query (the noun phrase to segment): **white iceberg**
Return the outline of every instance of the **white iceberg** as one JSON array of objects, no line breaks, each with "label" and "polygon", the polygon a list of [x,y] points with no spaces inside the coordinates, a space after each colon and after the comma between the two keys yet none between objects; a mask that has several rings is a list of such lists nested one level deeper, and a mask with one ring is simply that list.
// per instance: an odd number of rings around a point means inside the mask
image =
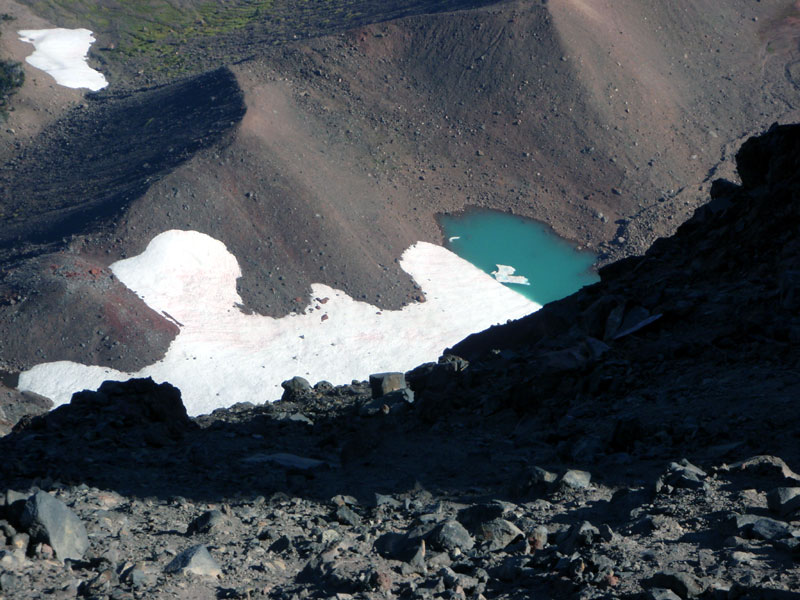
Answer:
[{"label": "white iceberg", "polygon": [[276,400],[282,395],[281,382],[298,374],[313,382],[324,380],[341,385],[379,371],[406,371],[426,361],[435,361],[443,350],[470,334],[535,311],[541,306],[508,288],[445,248],[420,241],[405,251],[399,264],[422,288],[426,301],[408,305],[400,310],[382,310],[323,284],[313,284],[306,310],[279,319],[241,312],[236,280],[242,275],[237,260],[221,242],[199,232],[171,230],[156,236],[141,255],[112,264],[113,273],[159,314],[168,314],[181,328],[162,360],[133,373],[65,361],[40,364],[20,375],[19,388],[48,396],[58,405],[68,402],[75,391],[97,388],[104,380],[151,376],[158,382],[168,381],[180,388],[189,414],[196,415],[243,401],[257,403]]},{"label": "white iceberg", "polygon": [[516,269],[512,266],[496,264],[497,270],[490,272],[498,282],[523,285],[530,285],[530,283],[526,276],[514,275]]},{"label": "white iceberg", "polygon": [[70,88],[87,88],[93,92],[106,87],[108,83],[103,74],[89,67],[87,61],[87,54],[90,46],[96,40],[89,29],[70,29],[56,28],[37,30],[23,30],[17,31],[21,41],[33,44],[35,49],[33,53],[25,59],[27,63],[50,74],[59,85]]}]

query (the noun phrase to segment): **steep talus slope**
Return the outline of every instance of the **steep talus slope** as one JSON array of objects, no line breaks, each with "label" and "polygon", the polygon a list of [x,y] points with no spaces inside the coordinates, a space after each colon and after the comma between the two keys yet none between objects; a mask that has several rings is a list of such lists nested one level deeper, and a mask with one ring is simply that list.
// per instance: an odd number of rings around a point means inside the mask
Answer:
[{"label": "steep talus slope", "polygon": [[[800,223],[800,162],[800,126],[774,126],[767,135],[747,141],[736,156],[742,186],[718,179],[712,188],[712,201],[703,207],[671,237],[658,240],[644,256],[625,259],[600,270],[601,281],[512,325],[497,327],[464,340],[451,351],[472,360],[473,368],[484,359],[490,374],[501,364],[509,385],[497,388],[495,402],[509,402],[522,413],[548,411],[562,426],[571,413],[587,411],[604,417],[580,432],[599,445],[620,443],[629,448],[665,431],[676,445],[695,452],[731,442],[757,453],[775,453],[797,460],[796,405],[791,399],[800,387],[800,320],[798,316],[800,244],[795,234]],[[578,432],[569,427],[560,427],[556,436],[574,441]]]},{"label": "steep talus slope", "polygon": [[[278,317],[303,305],[311,282],[325,283],[384,308],[397,308],[420,294],[395,261],[416,240],[442,242],[435,215],[476,205],[510,211],[545,221],[561,235],[600,251],[602,261],[644,250],[655,237],[671,232],[701,199],[709,176],[732,143],[748,132],[794,115],[796,90],[791,67],[797,59],[786,2],[677,3],[589,3],[555,0],[547,3],[442,4],[435,8],[466,8],[443,14],[415,4],[421,14],[384,22],[396,7],[375,8],[375,23],[337,34],[273,45],[247,43],[258,38],[258,23],[248,25],[239,50],[225,56],[238,64],[149,90],[115,91],[115,83],[19,149],[10,143],[1,177],[4,253],[37,253],[18,240],[54,241],[72,260],[101,269],[120,258],[140,253],[156,234],[171,228],[200,230],[225,243],[243,266],[238,288],[246,309]],[[31,353],[6,348],[0,358],[10,369],[29,367],[43,351],[50,360],[76,356],[38,339]],[[109,345],[128,343],[107,328],[86,323],[56,337],[98,348],[86,331],[103,330]],[[74,280],[76,308],[93,294]],[[18,304],[0,316],[10,336]],[[5,290],[36,306],[18,282]],[[88,352],[82,361],[108,365],[109,357]],[[130,89],[137,79],[119,74],[117,90]],[[142,346],[140,357],[159,355],[156,347]],[[213,56],[217,36],[202,38]],[[66,248],[62,236],[84,232]],[[96,313],[98,298],[78,313]],[[60,298],[41,305],[60,307]]]},{"label": "steep talus slope", "polygon": [[[224,241],[242,261],[244,275],[238,286],[248,308],[274,316],[297,306],[311,280],[324,282],[387,308],[396,308],[416,293],[392,260],[417,238],[441,243],[435,214],[477,205],[511,211],[548,222],[561,235],[600,250],[604,260],[644,250],[655,237],[668,233],[688,216],[730,145],[751,130],[792,116],[795,91],[783,68],[793,53],[766,53],[754,15],[773,15],[778,4],[694,8],[690,3],[645,14],[643,9],[608,8],[601,23],[588,22],[567,3],[507,3],[478,9],[385,22],[335,35],[263,50],[235,68],[249,111],[230,146],[201,154],[150,189],[130,221],[135,224],[146,213],[163,227],[196,227]],[[240,216],[219,223],[194,217],[190,207],[205,204]],[[147,241],[134,235],[126,254],[138,253]],[[610,54],[596,51],[601,42],[614,47]],[[128,228],[117,237],[128,240]]]},{"label": "steep talus slope", "polygon": [[0,254],[4,263],[0,284],[0,368],[14,372],[47,358],[116,365],[131,370],[160,358],[178,330],[112,276],[107,268],[111,251],[120,241],[107,237],[102,248],[80,234],[99,234],[156,180],[206,146],[217,145],[244,114],[242,96],[233,74],[224,68],[175,84],[118,98],[96,100],[45,131],[8,163],[0,176]]},{"label": "steep talus slope", "polygon": [[[741,185],[718,179],[712,187],[712,199],[671,237],[659,240],[644,256],[625,259],[603,268],[601,281],[526,318],[468,338],[449,355],[404,374],[409,390],[382,393],[380,377],[339,387],[288,382],[282,401],[261,405],[243,404],[194,419],[187,418],[175,387],[146,380],[103,384],[98,391],[85,391],[47,415],[25,419],[0,441],[1,517],[7,520],[0,549],[8,574],[0,585],[26,599],[47,588],[128,597],[328,598],[340,593],[356,598],[500,598],[797,600],[800,583],[798,531],[800,446],[797,437],[800,343],[800,125],[778,126],[744,144],[736,156]],[[64,568],[40,540],[13,536],[30,529],[18,515],[38,487],[63,500],[87,525],[85,556]],[[174,557],[200,544],[212,558],[171,574]],[[184,577],[193,568],[211,577]]]},{"label": "steep talus slope", "polygon": [[218,143],[224,134],[243,116],[245,109],[241,93],[231,72],[226,69],[220,69],[179,83],[124,97],[100,100],[83,115],[80,110],[73,111],[65,121],[61,121],[7,163],[0,182],[2,221],[0,248],[16,252],[26,243],[48,243],[91,230],[92,226],[124,211],[128,204],[146,190],[150,181],[164,175],[199,150]]},{"label": "steep talus slope", "polygon": [[336,33],[359,26],[414,15],[473,8],[489,4],[497,0],[339,0],[319,2],[300,0],[228,0],[222,3],[205,0],[99,0],[91,2],[77,2],[61,0],[17,0],[54,23],[67,27],[88,27],[96,33],[98,44],[92,53],[94,59],[115,78],[126,82],[135,81],[135,86],[166,82],[176,77],[194,74],[259,53],[262,48],[307,38]]}]

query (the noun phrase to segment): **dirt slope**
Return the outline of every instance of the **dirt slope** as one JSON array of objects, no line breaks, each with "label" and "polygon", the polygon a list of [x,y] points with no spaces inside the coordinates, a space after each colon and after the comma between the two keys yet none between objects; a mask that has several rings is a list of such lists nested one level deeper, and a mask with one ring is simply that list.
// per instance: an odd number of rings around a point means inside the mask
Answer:
[{"label": "dirt slope", "polygon": [[[27,189],[41,193],[41,177],[74,191],[58,200],[67,211],[87,201],[82,189],[122,200],[112,220],[93,224],[87,236],[74,239],[67,252],[86,256],[103,268],[118,258],[139,253],[154,235],[169,228],[197,229],[223,241],[239,259],[244,274],[238,285],[247,309],[277,316],[301,304],[311,282],[324,282],[387,308],[397,307],[419,293],[394,263],[404,248],[418,239],[441,242],[435,214],[478,205],[512,211],[547,222],[560,234],[599,251],[604,260],[644,251],[652,240],[675,229],[702,197],[710,174],[731,173],[730,164],[719,164],[741,137],[776,120],[789,120],[797,113],[795,6],[783,1],[623,3],[552,0],[546,3],[514,2],[380,22],[337,34],[273,45],[250,43],[258,38],[258,24],[249,24],[248,35],[225,37],[225,57],[243,59],[232,67],[247,113],[226,134],[188,147],[179,159],[155,168],[150,160],[128,160],[117,154],[120,144],[139,156],[169,152],[150,137],[140,137],[135,127],[119,127],[119,137],[98,135],[98,120],[134,109],[139,123],[160,119],[160,108],[146,99],[158,96],[180,113],[180,82],[150,91],[131,91],[137,79],[121,72],[108,91],[86,98],[85,107],[52,126],[42,137],[5,154],[6,203],[31,209]],[[76,144],[108,159],[111,171],[76,168],[81,159],[68,149]],[[42,171],[41,150],[46,148],[54,173]],[[203,39],[213,63],[216,36]],[[2,310],[0,321],[11,323],[16,307]],[[18,366],[31,363],[7,354],[0,359]],[[215,115],[192,116],[192,122],[213,123]],[[3,231],[11,233],[14,223],[4,216]],[[139,154],[136,143],[151,146]],[[60,234],[80,233],[67,227]]]}]

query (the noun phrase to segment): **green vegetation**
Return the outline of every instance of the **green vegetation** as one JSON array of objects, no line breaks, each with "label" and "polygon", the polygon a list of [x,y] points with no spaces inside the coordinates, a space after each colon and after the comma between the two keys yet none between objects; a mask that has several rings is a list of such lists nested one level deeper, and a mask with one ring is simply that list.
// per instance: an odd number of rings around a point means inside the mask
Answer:
[{"label": "green vegetation", "polygon": [[189,2],[177,0],[33,0],[29,2],[38,13],[55,18],[57,22],[69,22],[74,26],[83,26],[91,29],[100,35],[105,34],[119,42],[107,48],[120,57],[131,58],[140,57],[152,62],[152,67],[174,75],[191,70],[190,57],[183,47],[204,38],[232,33],[262,19],[272,7],[273,0],[238,0]]},{"label": "green vegetation", "polygon": [[[8,116],[8,111],[11,96],[23,85],[25,78],[24,71],[22,65],[18,62],[0,59],[0,120],[6,120]],[[11,21],[14,17],[4,13],[0,15],[0,21]]]},{"label": "green vegetation", "polygon": [[17,90],[24,82],[25,76],[21,63],[7,60],[0,60],[0,112],[5,112],[8,106],[10,96],[14,94]]}]

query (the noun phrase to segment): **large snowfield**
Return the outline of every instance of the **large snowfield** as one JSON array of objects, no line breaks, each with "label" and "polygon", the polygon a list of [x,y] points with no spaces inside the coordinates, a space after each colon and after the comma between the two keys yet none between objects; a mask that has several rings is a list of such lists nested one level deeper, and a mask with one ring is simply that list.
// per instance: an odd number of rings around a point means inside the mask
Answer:
[{"label": "large snowfield", "polygon": [[313,284],[305,312],[278,318],[243,313],[235,281],[242,275],[237,261],[223,243],[199,232],[172,230],[156,236],[141,255],[114,263],[111,268],[118,279],[141,297],[151,308],[178,323],[181,330],[162,360],[134,373],[64,361],[40,364],[21,374],[18,388],[48,396],[58,405],[68,402],[75,391],[97,388],[104,380],[149,376],[159,382],[167,381],[180,388],[189,414],[196,415],[245,401],[260,403],[281,398],[281,382],[298,374],[313,383],[323,380],[339,385],[366,378],[372,372],[405,371],[427,361],[436,361],[442,351],[470,334],[541,308],[443,247],[420,241],[405,251],[399,264],[423,290],[426,301],[413,303],[397,311],[382,310],[323,284]]}]

